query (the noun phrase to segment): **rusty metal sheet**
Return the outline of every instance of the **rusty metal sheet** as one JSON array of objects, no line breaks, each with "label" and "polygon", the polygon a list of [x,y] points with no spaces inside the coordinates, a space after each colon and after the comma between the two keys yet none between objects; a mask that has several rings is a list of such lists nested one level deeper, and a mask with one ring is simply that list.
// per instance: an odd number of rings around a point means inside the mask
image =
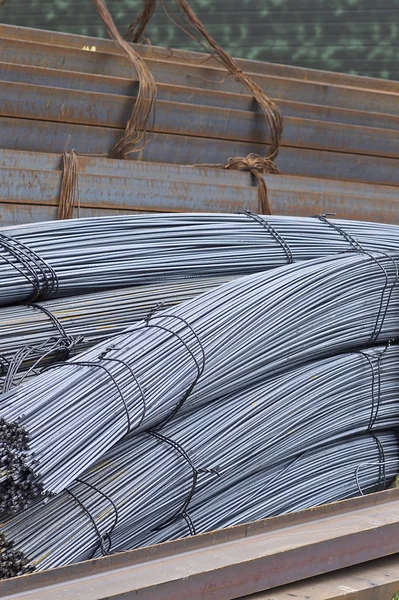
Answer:
[{"label": "rusty metal sheet", "polygon": [[[107,76],[55,69],[0,62],[0,80],[4,81],[37,85],[50,86],[54,88],[64,88],[78,91],[97,92],[122,96],[136,96],[138,83],[126,78]],[[283,100],[278,100],[279,106],[285,116],[372,127],[384,128],[399,131],[399,117],[395,116],[356,110],[345,109]],[[171,85],[160,83],[157,90],[157,100],[178,102],[254,112],[259,112],[259,108],[251,96],[243,94]]]},{"label": "rusty metal sheet", "polygon": [[246,600],[371,600],[391,600],[399,590],[399,554],[394,556],[368,562],[361,565],[337,571],[327,575],[323,575],[268,591],[246,596]]},{"label": "rusty metal sheet", "polygon": [[[217,212],[228,212],[233,213],[247,208],[254,211],[258,210],[257,191],[256,187],[243,187],[231,185],[213,185],[206,182],[198,183],[187,181],[175,181],[169,178],[165,179],[124,177],[106,175],[79,173],[79,184],[80,206],[88,208],[100,208],[122,210],[168,212],[172,211]],[[15,203],[58,206],[62,175],[60,171],[48,171],[29,169],[13,169],[0,167],[0,202]]]},{"label": "rusty metal sheet", "polygon": [[[117,128],[124,129],[132,108],[132,99],[125,96],[70,90],[66,93],[62,88],[57,88],[9,82],[0,82],[0,112],[1,116],[37,119],[41,121],[56,121],[94,126],[91,135],[97,135],[98,127]],[[269,131],[262,115],[250,112],[158,100],[156,108],[156,115],[153,128],[155,132],[160,133],[225,140],[260,143],[269,139]],[[391,157],[399,157],[399,138],[396,131],[374,128],[286,117],[281,145],[332,151]]]},{"label": "rusty metal sheet", "polygon": [[[161,179],[171,179],[175,181],[181,181],[225,185],[249,186],[253,185],[252,177],[248,172],[227,170],[217,168],[181,165],[155,162],[146,162],[134,160],[118,160],[97,156],[89,156],[79,155],[79,173],[110,175],[117,177],[139,177]],[[59,154],[36,152],[27,152],[0,148],[0,166],[9,168],[32,169],[49,171],[49,170],[62,170],[62,158]],[[363,185],[363,193],[370,189],[367,185]]]},{"label": "rusty metal sheet", "polygon": [[[103,159],[81,159],[79,182],[81,207],[96,208],[120,211],[183,211],[234,212],[246,210],[259,211],[256,187],[232,185],[229,179],[230,171],[215,171],[222,177],[218,183],[211,184],[202,169],[182,169],[173,177],[174,166],[169,173],[169,166],[129,161],[114,161]],[[339,217],[399,224],[399,190],[395,187],[381,186],[280,175],[276,176],[265,176],[271,208],[274,214],[305,216],[333,211]],[[4,225],[14,225],[15,206],[54,206],[58,204],[61,179],[58,156],[53,170],[42,170],[47,166],[43,159],[29,166],[29,152],[26,157],[25,165],[19,168],[5,166],[2,157],[7,151],[0,152],[0,199]],[[29,221],[39,221],[41,216],[32,209]],[[112,173],[112,165],[118,166],[120,162],[123,171]],[[97,165],[89,161],[100,161]]]},{"label": "rusty metal sheet", "polygon": [[[58,153],[74,149],[81,154],[96,155],[107,155],[120,137],[120,130],[106,127],[98,128],[94,136],[91,127],[80,125],[0,117],[0,126],[2,133],[1,146],[6,149]],[[278,157],[276,162],[282,172],[287,174],[332,179],[346,180],[387,185],[399,185],[399,172],[396,159],[285,147]],[[153,134],[151,142],[139,153],[132,155],[132,159],[153,162],[177,164],[224,163],[229,156],[242,156],[252,152],[263,153],[264,145],[259,144],[200,138],[193,145],[193,138],[179,135]]]},{"label": "rusty metal sheet", "polygon": [[[236,59],[241,68],[251,73],[267,74],[287,78],[324,83],[329,83],[357,88],[399,93],[399,82],[325,71],[288,65],[284,65],[245,59]],[[12,39],[19,41],[29,41],[49,44],[53,46],[58,45],[81,49],[84,46],[94,47],[101,52],[119,52],[115,45],[111,40],[79,35],[0,24],[0,37]],[[208,65],[219,66],[218,62],[204,53],[182,50],[172,50],[168,48],[134,44],[135,49],[143,56],[157,58],[168,61],[200,62],[206,59]]]},{"label": "rusty metal sheet", "polygon": [[285,515],[198,536],[123,553],[78,564],[0,582],[0,598],[9,599],[17,596],[22,600],[131,600],[229,600],[351,566],[397,553],[399,549],[399,490],[391,490],[381,493],[328,505],[289,515]]},{"label": "rusty metal sheet", "polygon": [[[265,91],[268,95],[278,100],[283,100],[323,105],[395,115],[399,114],[398,94],[353,88],[328,84],[290,79],[282,77],[255,74],[253,78]],[[11,39],[4,39],[0,42],[2,47],[1,60],[6,62],[57,69],[128,78],[134,77],[133,70],[128,61],[118,53],[90,52],[69,47],[55,46],[30,42],[18,42]],[[163,61],[158,58],[146,61],[157,82],[168,84],[219,90],[244,94],[247,93],[244,87],[221,68],[207,66],[207,63],[197,65]]]},{"label": "rusty metal sheet", "polygon": [[[246,172],[221,169],[203,166],[193,166],[155,162],[118,160],[97,156],[89,156],[79,155],[79,173],[106,175],[121,177],[168,179],[179,181],[226,185],[250,186],[254,183],[250,174]],[[396,187],[382,186],[357,182],[340,180],[333,180],[283,174],[283,176],[267,176],[268,186],[277,187],[290,193],[301,192],[312,192],[318,194],[330,194],[369,197],[384,197],[388,200],[397,200],[399,192]],[[0,167],[31,169],[50,171],[49,170],[62,170],[62,160],[59,154],[36,152],[27,152],[0,148]]]}]

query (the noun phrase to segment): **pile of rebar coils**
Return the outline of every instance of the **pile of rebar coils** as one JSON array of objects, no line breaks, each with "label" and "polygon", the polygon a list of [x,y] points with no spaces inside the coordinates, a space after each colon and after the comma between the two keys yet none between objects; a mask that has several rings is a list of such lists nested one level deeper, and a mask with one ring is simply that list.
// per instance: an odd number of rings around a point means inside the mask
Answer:
[{"label": "pile of rebar coils", "polygon": [[188,214],[146,215],[41,223],[0,230],[0,351],[2,392],[0,404],[0,577],[8,577],[210,530],[383,489],[395,479],[399,466],[398,347],[394,344],[399,332],[399,227],[372,223],[315,218],[247,215]]}]

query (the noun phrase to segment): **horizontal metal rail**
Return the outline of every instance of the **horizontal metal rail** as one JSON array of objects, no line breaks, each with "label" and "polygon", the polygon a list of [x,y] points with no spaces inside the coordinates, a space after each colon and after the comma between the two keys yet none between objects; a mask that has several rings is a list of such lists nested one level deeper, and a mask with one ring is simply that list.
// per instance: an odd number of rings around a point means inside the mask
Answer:
[{"label": "horizontal metal rail", "polygon": [[[235,212],[244,210],[259,211],[256,187],[237,184],[229,171],[213,169],[197,169],[130,161],[112,161],[108,159],[80,157],[79,191],[81,211],[86,215],[98,214],[86,211],[100,210],[105,215],[112,211],[137,212],[147,211],[160,212],[178,211],[213,212]],[[385,186],[281,175],[269,175],[265,177],[270,203],[275,214],[306,216],[334,211],[338,217],[399,224],[399,199],[396,187]],[[60,157],[56,155],[36,154],[0,150],[0,187],[1,223],[5,225],[17,224],[15,219],[26,218],[26,210],[30,221],[35,221],[55,218],[59,199],[61,182]],[[18,207],[23,210],[18,217]]]},{"label": "horizontal metal rail", "polygon": [[[128,97],[77,90],[35,85],[0,81],[0,112],[1,116],[93,126],[90,136],[97,136],[100,127],[124,129],[131,111],[131,101]],[[158,100],[153,130],[157,133],[179,135],[190,137],[262,144],[264,140],[269,140],[269,132],[262,115],[251,112],[177,102],[169,102]],[[399,141],[396,130],[392,130],[305,119],[286,117],[281,144],[285,146],[384,157],[399,158]],[[222,155],[218,161],[223,162]]]},{"label": "horizontal metal rail", "polygon": [[6,599],[17,597],[26,600],[53,600],[56,594],[58,599],[113,600],[188,600],[229,600],[319,575],[395,554],[399,551],[399,490],[390,490],[385,492],[320,507],[302,512],[264,520],[186,539],[114,555],[104,558],[0,582],[0,597]]},{"label": "horizontal metal rail", "polygon": [[[256,187],[245,187],[233,185],[214,185],[206,183],[205,177],[202,183],[194,182],[181,182],[171,179],[126,177],[81,173],[79,179],[80,207],[153,212],[187,211],[206,212],[235,212],[246,209],[253,211],[259,210]],[[58,206],[62,174],[58,171],[47,171],[31,169],[13,169],[0,167],[0,202],[54,206]],[[399,209],[399,198],[397,204]]]},{"label": "horizontal metal rail", "polygon": [[[0,117],[0,125],[2,133],[2,147],[6,149],[58,153],[73,149],[82,154],[107,155],[119,138],[122,130],[108,127],[97,128],[94,136],[92,126],[43,121],[38,124],[38,120]],[[291,147],[287,146],[279,155],[276,162],[282,172],[287,174],[332,179],[336,179],[388,185],[399,185],[398,159]],[[224,163],[229,156],[242,156],[252,152],[264,153],[265,145],[256,143],[203,138],[194,138],[189,136],[154,133],[151,141],[138,156],[132,155],[133,158],[152,162],[178,164],[215,163]]]},{"label": "horizontal metal rail", "polygon": [[[303,80],[288,79],[272,75],[251,74],[252,79],[261,86],[269,96],[279,100],[283,100],[395,115],[399,115],[398,94],[394,93],[335,85]],[[111,52],[88,52],[81,49],[34,42],[24,42],[5,38],[1,40],[1,60],[4,62],[102,75],[107,76],[129,78],[135,80],[136,76],[129,62],[115,50]],[[230,76],[220,67],[208,66],[208,62],[200,64],[173,62],[154,57],[146,60],[148,66],[158,83],[195,87],[243,94],[247,94],[247,90],[240,83]]]},{"label": "horizontal metal rail", "polygon": [[[125,78],[64,70],[47,68],[22,64],[0,62],[0,80],[18,83],[49,86],[61,88],[127,96],[134,96],[137,92],[138,83],[134,72],[130,78]],[[370,127],[377,127],[399,131],[399,117],[375,112],[369,112],[356,109],[338,108],[316,104],[302,103],[278,99],[278,105],[286,117],[302,118]],[[230,109],[256,112],[257,108],[251,96],[243,94],[179,85],[174,85],[159,83],[157,87],[157,100],[168,101],[177,101],[197,105],[220,107],[224,109]]]},{"label": "horizontal metal rail", "polygon": [[[399,93],[399,86],[398,82],[318,70],[289,65],[285,65],[237,58],[239,66],[248,72],[322,83],[326,83],[363,89]],[[81,49],[85,46],[95,46],[97,51],[109,53],[120,53],[112,40],[87,36],[21,27],[0,24],[0,37],[13,39],[19,42],[28,41],[44,43],[54,46],[61,46]],[[165,61],[195,62],[200,63],[206,58],[206,66],[221,67],[217,61],[203,53],[183,50],[172,50],[168,48],[135,44],[135,50],[145,57],[160,58]]]},{"label": "horizontal metal rail", "polygon": [[300,582],[246,597],[249,600],[290,600],[294,599],[299,600],[390,600],[399,590],[399,555],[389,557],[367,562],[361,565],[341,570],[327,575],[323,575]]}]

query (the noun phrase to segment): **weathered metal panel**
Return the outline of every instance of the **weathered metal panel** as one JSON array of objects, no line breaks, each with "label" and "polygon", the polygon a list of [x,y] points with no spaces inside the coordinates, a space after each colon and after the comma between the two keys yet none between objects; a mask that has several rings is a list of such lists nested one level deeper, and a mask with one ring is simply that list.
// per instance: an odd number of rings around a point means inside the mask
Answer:
[{"label": "weathered metal panel", "polygon": [[[88,126],[0,117],[0,127],[2,134],[1,146],[5,149],[59,153],[73,149],[82,154],[107,155],[120,137],[120,130],[111,128],[98,128],[93,136],[92,128]],[[347,180],[388,185],[399,185],[399,173],[397,159],[285,147],[278,157],[276,162],[283,173],[294,175],[333,179]],[[229,156],[242,156],[252,152],[263,153],[265,146],[261,144],[201,138],[197,138],[194,145],[192,137],[161,134],[153,134],[151,142],[139,153],[132,155],[132,159],[154,162],[177,164],[218,163],[225,163]]]},{"label": "weathered metal panel", "polygon": [[[137,161],[116,160],[98,156],[88,156],[80,155],[79,160],[79,173],[107,175],[118,177],[128,177],[166,179],[191,182],[225,185],[252,186],[254,182],[249,173],[202,166],[190,166],[186,165]],[[281,176],[267,176],[268,186],[272,188],[276,187],[291,193],[300,192],[311,192],[319,194],[356,195],[363,197],[382,197],[388,200],[394,200],[398,198],[399,192],[396,187],[382,186],[349,181],[323,179],[286,175]],[[44,170],[62,170],[62,160],[59,154],[17,151],[0,148],[0,167],[21,168]]]},{"label": "weathered metal panel", "polygon": [[21,600],[78,600],[133,600],[229,600],[282,585],[397,553],[399,549],[399,490],[390,491],[324,506],[309,510],[163,544],[119,554],[71,566],[0,582],[0,598],[11,598],[17,594]]},{"label": "weathered metal panel", "polygon": [[246,596],[246,600],[294,600],[341,600],[391,600],[399,590],[399,555],[389,557],[365,563],[361,565],[337,571],[327,575],[323,575],[268,591]]},{"label": "weathered metal panel", "polygon": [[[79,180],[80,204],[82,208],[133,211],[181,211],[236,212],[248,209],[255,212],[259,210],[256,187],[231,185],[229,181],[229,171],[215,171],[223,176],[224,183],[209,184],[205,175],[193,169],[187,169],[174,180],[166,165],[161,165],[163,176],[156,172],[157,165],[120,161],[109,161],[98,159],[102,164],[109,162],[108,173],[101,173],[100,165],[93,169],[81,159]],[[399,224],[399,192],[397,188],[285,176],[266,176],[269,199],[273,213],[303,216],[331,212],[342,218],[367,220]],[[20,169],[0,165],[0,213],[3,225],[15,224],[17,207],[30,207],[29,221],[41,221],[43,206],[58,206],[62,172],[57,168],[46,171],[32,163],[31,168],[27,165]],[[123,174],[112,174],[112,164],[124,163]],[[199,181],[194,182],[190,177],[191,172]],[[42,158],[41,168],[46,166]],[[132,172],[128,173],[129,165]]]},{"label": "weathered metal panel", "polygon": [[[249,72],[263,74],[308,81],[314,81],[366,89],[399,93],[399,83],[394,81],[323,71],[307,68],[250,60],[236,59],[241,68]],[[99,52],[119,52],[114,43],[110,40],[78,35],[21,27],[0,24],[0,37],[14,39],[18,41],[32,41],[54,45],[68,46],[74,48],[80,49],[84,46],[95,46]],[[202,53],[182,50],[171,50],[165,47],[134,45],[135,48],[142,56],[160,58],[167,61],[198,62],[206,59],[208,65],[218,66],[217,61]]]},{"label": "weathered metal panel", "polygon": [[[96,137],[99,127],[119,128],[123,131],[132,109],[132,99],[125,96],[70,90],[66,93],[64,89],[1,81],[0,86],[0,114],[3,116],[88,125],[93,125],[91,135]],[[156,107],[156,115],[153,128],[155,132],[213,139],[261,143],[269,138],[269,132],[265,120],[261,115],[250,112],[173,102],[167,102],[159,100]],[[399,138],[397,132],[390,130],[286,117],[281,145],[379,156],[399,157]]]},{"label": "weathered metal panel", "polygon": [[[176,181],[182,181],[226,185],[250,186],[254,183],[249,172],[226,170],[219,168],[192,166],[185,165],[149,162],[145,162],[134,160],[118,160],[97,156],[89,156],[79,155],[79,173],[86,173],[124,177],[138,177],[162,179],[170,178]],[[17,151],[0,148],[0,167],[46,170],[62,170],[62,158],[59,154]],[[363,191],[370,189],[365,185]]]},{"label": "weathered metal panel", "polygon": [[[79,187],[80,203],[82,207],[137,211],[140,210],[162,212],[176,211],[215,212],[236,212],[247,208],[256,212],[258,205],[256,187],[242,187],[231,185],[213,185],[206,183],[194,183],[187,181],[174,181],[169,178],[163,180],[151,178],[118,177],[111,175],[104,175],[81,173],[79,177]],[[60,171],[47,171],[39,170],[0,168],[0,202],[58,206],[62,175]]]},{"label": "weathered metal panel", "polygon": [[[96,75],[56,69],[52,69],[1,62],[0,67],[0,80],[10,82],[65,88],[69,90],[92,92],[134,97],[137,93],[138,83],[126,78]],[[389,129],[399,131],[399,117],[363,111],[300,103],[284,100],[278,100],[279,107],[285,117],[301,118],[356,125]],[[164,84],[158,84],[157,95],[157,100],[179,102],[197,105],[254,112],[259,112],[259,109],[251,96],[243,94]]]},{"label": "weathered metal panel", "polygon": [[[270,96],[277,99],[323,105],[395,115],[399,115],[398,94],[319,83],[290,79],[282,77],[255,74],[253,78],[265,91]],[[134,78],[134,72],[126,58],[116,53],[90,52],[74,48],[2,39],[1,61],[42,67],[89,73],[115,77]],[[147,59],[148,66],[158,82],[169,84],[220,90],[228,92],[246,93],[245,87],[220,68],[211,67],[206,64],[197,65],[163,61],[159,59]]]}]

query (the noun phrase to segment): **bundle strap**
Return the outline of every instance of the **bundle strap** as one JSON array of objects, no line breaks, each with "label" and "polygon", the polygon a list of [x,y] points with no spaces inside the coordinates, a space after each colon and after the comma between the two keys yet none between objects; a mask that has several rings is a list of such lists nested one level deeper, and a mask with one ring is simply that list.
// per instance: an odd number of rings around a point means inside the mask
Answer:
[{"label": "bundle strap", "polygon": [[154,111],[156,95],[156,85],[153,77],[143,59],[133,48],[129,43],[125,41],[119,32],[107,7],[105,0],[92,0],[98,14],[105,25],[110,36],[121,51],[128,59],[137,73],[139,82],[139,87],[137,96],[132,113],[127,123],[124,135],[116,144],[110,154],[110,158],[123,159],[127,158],[130,153],[139,151],[146,145],[146,137],[149,121],[154,118]]},{"label": "bundle strap", "polygon": [[244,157],[239,157],[229,158],[224,168],[230,170],[248,171],[256,178],[258,185],[258,195],[259,207],[261,214],[267,215],[271,215],[271,209],[269,201],[267,187],[264,178],[264,174],[280,174],[279,170],[273,161],[267,157],[263,157],[257,154],[252,153]]},{"label": "bundle strap", "polygon": [[73,218],[74,209],[77,204],[78,211],[78,218],[80,218],[80,201],[79,178],[79,165],[76,152],[73,149],[70,153],[64,152],[62,156],[63,166],[63,171],[57,216],[57,220],[69,219]]}]

